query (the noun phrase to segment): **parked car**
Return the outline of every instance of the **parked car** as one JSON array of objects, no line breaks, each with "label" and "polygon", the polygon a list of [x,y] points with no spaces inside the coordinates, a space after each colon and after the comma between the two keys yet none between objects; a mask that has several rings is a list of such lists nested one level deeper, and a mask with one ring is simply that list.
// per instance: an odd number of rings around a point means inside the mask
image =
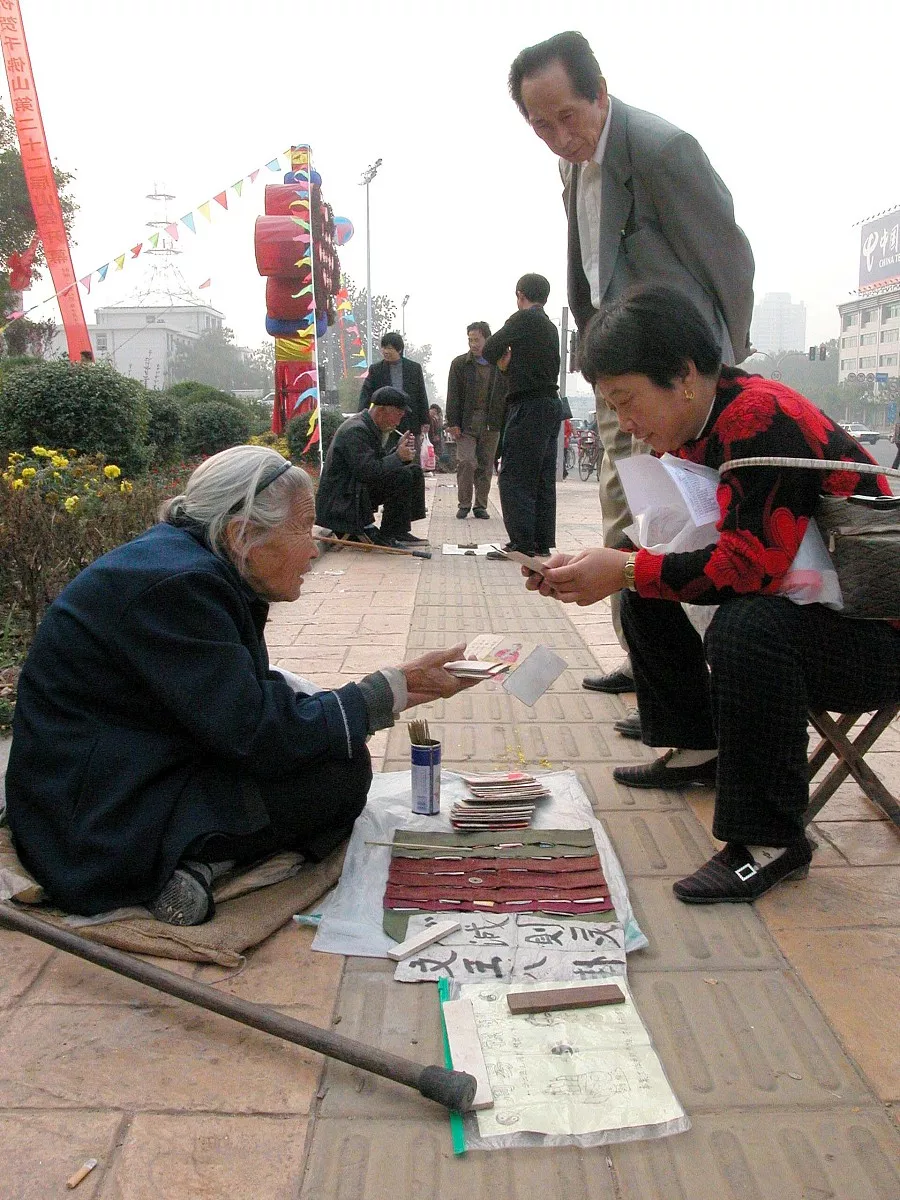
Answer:
[{"label": "parked car", "polygon": [[861,423],[845,422],[839,422],[840,426],[854,437],[858,442],[874,444],[887,435],[871,429]]}]

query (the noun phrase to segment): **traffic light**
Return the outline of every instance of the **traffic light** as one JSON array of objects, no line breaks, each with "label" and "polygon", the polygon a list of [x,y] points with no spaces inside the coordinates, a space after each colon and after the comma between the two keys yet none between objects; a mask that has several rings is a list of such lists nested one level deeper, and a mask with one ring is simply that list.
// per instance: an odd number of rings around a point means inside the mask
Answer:
[{"label": "traffic light", "polygon": [[579,356],[578,331],[571,331],[569,339],[569,352],[568,373],[577,373],[579,366],[578,360]]},{"label": "traffic light", "polygon": [[816,346],[809,346],[808,356],[810,361],[816,361]]},{"label": "traffic light", "polygon": [[827,347],[825,343],[819,345],[818,351],[818,355],[819,361],[826,361],[827,357]]}]

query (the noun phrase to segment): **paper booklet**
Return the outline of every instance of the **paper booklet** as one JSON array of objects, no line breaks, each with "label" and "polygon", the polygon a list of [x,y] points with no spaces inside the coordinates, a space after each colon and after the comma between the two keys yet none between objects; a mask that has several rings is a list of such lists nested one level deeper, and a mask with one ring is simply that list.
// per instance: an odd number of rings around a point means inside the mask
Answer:
[{"label": "paper booklet", "polygon": [[719,474],[711,468],[682,460],[668,454],[657,458],[647,453],[616,461],[616,466],[634,522],[626,532],[633,542],[654,553],[681,553],[700,549],[718,540],[716,525],[721,515],[717,499]]}]

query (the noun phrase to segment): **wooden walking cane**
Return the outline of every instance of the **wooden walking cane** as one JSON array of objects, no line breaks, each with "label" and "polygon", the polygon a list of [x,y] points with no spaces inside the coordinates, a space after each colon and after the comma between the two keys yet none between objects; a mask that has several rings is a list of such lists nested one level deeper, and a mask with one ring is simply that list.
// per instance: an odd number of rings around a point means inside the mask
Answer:
[{"label": "wooden walking cane", "polygon": [[356,549],[366,551],[373,551],[390,554],[416,557],[430,560],[433,554],[430,548],[418,550],[413,548],[405,549],[383,546],[376,543],[352,541],[327,535],[313,534],[315,541],[324,543],[342,548]]},{"label": "wooden walking cane", "polygon": [[463,1112],[471,1107],[477,1086],[475,1078],[466,1073],[418,1063],[292,1018],[266,1006],[246,1001],[146,963],[126,953],[88,940],[73,932],[48,924],[6,902],[0,902],[0,927],[27,935],[133,980],[284,1040],[416,1089],[424,1096],[452,1110]]}]

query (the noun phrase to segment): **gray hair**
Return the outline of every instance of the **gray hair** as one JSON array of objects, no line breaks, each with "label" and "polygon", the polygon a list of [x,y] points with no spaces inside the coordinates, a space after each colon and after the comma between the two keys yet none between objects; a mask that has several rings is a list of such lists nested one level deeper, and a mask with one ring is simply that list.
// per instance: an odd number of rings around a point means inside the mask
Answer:
[{"label": "gray hair", "polygon": [[[313,485],[308,475],[298,467],[291,465],[276,450],[263,446],[238,445],[209,457],[190,476],[183,494],[174,497],[163,504],[159,513],[160,520],[174,524],[189,523],[201,529],[210,548],[218,557],[232,561],[242,574],[249,550],[263,542],[288,520],[299,497],[313,495]],[[236,540],[238,550],[230,553],[224,533],[235,518],[241,521],[241,531]]]}]

